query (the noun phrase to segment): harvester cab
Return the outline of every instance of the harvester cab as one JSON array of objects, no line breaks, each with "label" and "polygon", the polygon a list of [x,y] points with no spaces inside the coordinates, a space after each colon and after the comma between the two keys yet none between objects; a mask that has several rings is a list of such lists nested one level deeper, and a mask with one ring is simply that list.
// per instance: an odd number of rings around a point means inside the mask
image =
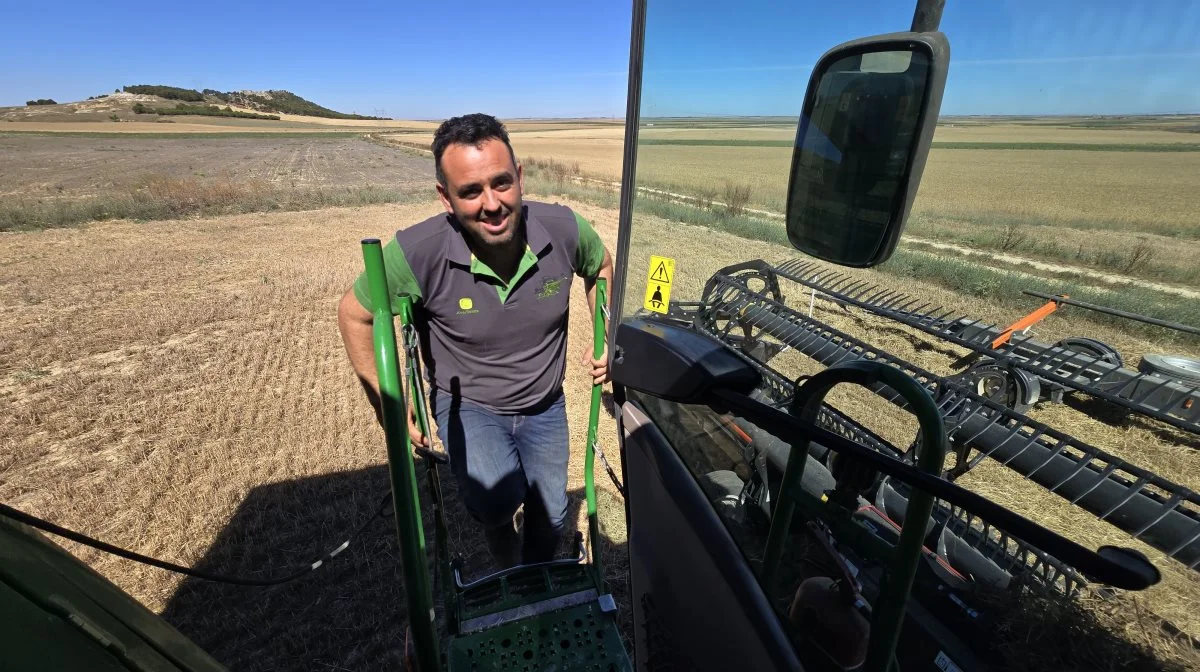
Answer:
[{"label": "harvester cab", "polygon": [[[687,161],[688,134],[659,111],[688,87],[666,74],[680,42],[671,32],[684,11],[637,3],[627,117],[618,258],[613,294],[612,372],[625,490],[636,669],[737,670],[984,670],[994,665],[989,632],[995,621],[975,596],[976,588],[1003,588],[1027,581],[1083,579],[1136,591],[1158,582],[1158,571],[1137,552],[1115,547],[1087,549],[943,478],[949,463],[952,398],[923,375],[858,345],[786,304],[775,267],[742,251],[763,248],[708,228],[666,225],[659,217],[671,166]],[[918,187],[938,114],[950,60],[949,40],[937,30],[943,2],[917,2],[911,31],[848,40],[818,59],[801,102],[786,189],[786,243],[810,257],[838,266],[864,269],[887,261],[897,246]],[[890,402],[918,428],[910,444],[897,446],[824,401],[838,387],[856,387]],[[800,354],[816,360],[817,368],[798,368]],[[653,127],[638,115],[654,115]]]}]

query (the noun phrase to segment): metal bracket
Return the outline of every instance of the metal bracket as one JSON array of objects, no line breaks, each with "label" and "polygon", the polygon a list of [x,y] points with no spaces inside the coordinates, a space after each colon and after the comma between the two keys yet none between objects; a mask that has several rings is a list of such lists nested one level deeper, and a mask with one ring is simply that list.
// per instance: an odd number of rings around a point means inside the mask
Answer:
[{"label": "metal bracket", "polygon": [[463,582],[461,574],[461,567],[456,565],[453,570],[455,584],[461,590],[466,590],[509,574],[515,573],[526,569],[581,564],[585,562],[587,557],[585,544],[580,535],[579,542],[579,556],[574,559],[564,559],[552,560],[539,563],[519,564],[484,576],[468,583]]}]

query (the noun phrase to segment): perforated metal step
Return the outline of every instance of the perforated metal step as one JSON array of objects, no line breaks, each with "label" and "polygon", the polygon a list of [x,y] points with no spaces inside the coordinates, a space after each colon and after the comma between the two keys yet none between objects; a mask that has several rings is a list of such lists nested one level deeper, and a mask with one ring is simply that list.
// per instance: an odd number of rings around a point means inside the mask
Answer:
[{"label": "perforated metal step", "polygon": [[451,672],[541,672],[547,670],[570,670],[574,672],[626,672],[632,668],[612,614],[603,610],[600,599],[536,615],[452,639],[449,652]]}]

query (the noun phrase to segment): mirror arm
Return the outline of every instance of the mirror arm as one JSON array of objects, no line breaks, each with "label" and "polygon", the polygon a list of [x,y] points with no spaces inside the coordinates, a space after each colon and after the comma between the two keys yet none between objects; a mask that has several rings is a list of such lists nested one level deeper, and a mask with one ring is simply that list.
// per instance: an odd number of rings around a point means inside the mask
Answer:
[{"label": "mirror arm", "polygon": [[918,0],[911,27],[911,32],[932,32],[938,30],[945,4],[945,0]]}]

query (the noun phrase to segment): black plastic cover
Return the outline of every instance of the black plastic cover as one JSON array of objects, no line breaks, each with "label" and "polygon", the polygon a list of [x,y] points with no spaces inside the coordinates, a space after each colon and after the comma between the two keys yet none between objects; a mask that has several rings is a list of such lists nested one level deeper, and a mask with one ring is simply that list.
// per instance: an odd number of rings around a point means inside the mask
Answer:
[{"label": "black plastic cover", "polygon": [[747,394],[761,383],[761,374],[721,343],[686,328],[638,317],[624,320],[618,327],[616,335],[616,355],[612,363],[612,380],[616,383],[666,400],[683,403],[700,403],[714,388],[724,388]]}]

